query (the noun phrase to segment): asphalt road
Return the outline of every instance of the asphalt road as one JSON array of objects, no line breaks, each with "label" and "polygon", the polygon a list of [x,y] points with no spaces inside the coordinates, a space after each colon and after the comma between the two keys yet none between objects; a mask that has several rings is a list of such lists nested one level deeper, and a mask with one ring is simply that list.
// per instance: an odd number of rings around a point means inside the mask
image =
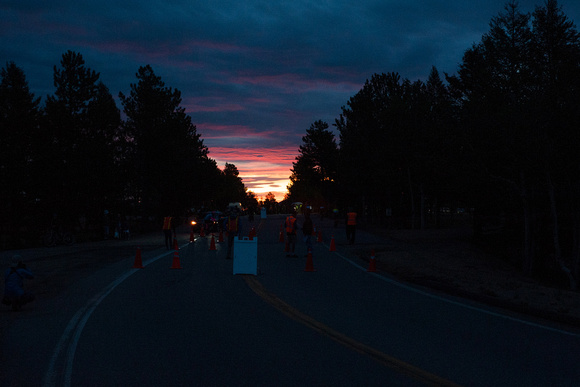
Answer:
[{"label": "asphalt road", "polygon": [[[330,236],[334,231],[329,223],[320,223],[326,242],[316,244],[313,253],[314,272],[306,272],[305,246],[299,241],[297,248],[298,258],[288,258],[278,238],[283,217],[271,216],[264,220],[257,219],[253,224],[258,230],[258,275],[233,275],[233,261],[225,259],[226,243],[216,243],[217,251],[210,250],[210,238],[201,238],[190,244],[188,233],[178,235],[180,269],[171,269],[175,253],[162,248],[162,235],[126,244],[123,251],[115,248],[114,255],[127,254],[125,259],[109,259],[113,251],[110,245],[80,246],[66,252],[72,256],[86,255],[108,262],[86,272],[54,296],[41,298],[18,314],[2,309],[0,386],[202,385],[270,386],[439,385],[494,386],[572,386],[580,384],[580,335],[519,316],[397,282],[385,275],[367,272],[365,263],[350,257],[342,246],[344,235],[336,235],[337,252],[329,252]],[[133,269],[135,243],[142,246],[143,269]],[[360,231],[357,240],[363,244],[371,241],[372,237]],[[245,234],[251,226],[244,220]]]}]

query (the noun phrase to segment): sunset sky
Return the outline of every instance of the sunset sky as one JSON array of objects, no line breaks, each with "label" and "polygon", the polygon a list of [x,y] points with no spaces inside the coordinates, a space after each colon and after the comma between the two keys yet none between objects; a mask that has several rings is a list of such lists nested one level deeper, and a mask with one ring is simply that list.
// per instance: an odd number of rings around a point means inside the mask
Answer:
[{"label": "sunset sky", "polygon": [[[260,197],[271,191],[279,201],[283,199],[292,165],[307,129],[319,119],[332,125],[351,96],[357,93],[374,73],[398,72],[403,78],[425,80],[433,65],[442,73],[454,74],[464,52],[488,30],[491,18],[501,12],[506,2],[501,0],[464,1],[398,0],[345,0],[243,1],[219,0],[124,1],[2,0],[0,4],[0,63],[3,68],[9,60],[24,70],[33,93],[43,99],[54,93],[53,66],[59,65],[62,54],[70,49],[82,54],[88,67],[100,73],[101,79],[115,97],[121,92],[128,94],[139,67],[149,64],[168,86],[182,91],[182,103],[210,151],[210,156],[223,168],[226,162],[236,164],[245,185]],[[580,18],[580,1],[566,0],[559,2],[567,16],[575,22]],[[521,11],[531,12],[544,1],[520,0]]]}]

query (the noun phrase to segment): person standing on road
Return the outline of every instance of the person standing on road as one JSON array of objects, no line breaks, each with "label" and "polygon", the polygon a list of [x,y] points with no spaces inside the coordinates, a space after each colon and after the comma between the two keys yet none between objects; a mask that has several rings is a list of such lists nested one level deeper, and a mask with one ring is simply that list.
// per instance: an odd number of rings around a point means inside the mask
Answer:
[{"label": "person standing on road", "polygon": [[239,233],[239,216],[237,208],[231,209],[228,217],[226,226],[228,234],[228,249],[226,259],[232,259],[233,246],[235,238]]},{"label": "person standing on road", "polygon": [[12,306],[12,310],[17,311],[21,309],[22,305],[33,301],[35,298],[33,294],[24,291],[23,279],[33,279],[34,277],[31,271],[27,269],[26,265],[22,261],[21,256],[15,254],[12,258],[10,267],[5,272],[4,279],[5,283],[4,296],[2,300],[3,304]]},{"label": "person standing on road", "polygon": [[175,221],[173,217],[167,216],[168,217],[164,217],[163,227],[163,231],[165,239],[165,245],[167,249],[171,249],[172,248],[172,244],[173,238],[175,234]]},{"label": "person standing on road", "polygon": [[314,234],[314,225],[311,218],[309,210],[304,214],[305,218],[302,228],[302,230],[304,237],[304,241],[306,245],[307,251],[307,255],[309,251],[312,251],[312,237]]},{"label": "person standing on road", "polygon": [[295,248],[297,236],[297,214],[295,210],[291,215],[286,218],[285,223],[285,227],[289,249],[291,254],[287,254],[287,257],[298,257],[295,253]]},{"label": "person standing on road", "polygon": [[106,241],[109,238],[110,234],[110,215],[108,210],[104,210],[103,215],[103,236]]},{"label": "person standing on road", "polygon": [[349,209],[349,211],[346,215],[346,236],[349,244],[354,244],[355,240],[356,231],[356,227],[357,221],[356,222],[357,215],[358,214],[351,209]]}]

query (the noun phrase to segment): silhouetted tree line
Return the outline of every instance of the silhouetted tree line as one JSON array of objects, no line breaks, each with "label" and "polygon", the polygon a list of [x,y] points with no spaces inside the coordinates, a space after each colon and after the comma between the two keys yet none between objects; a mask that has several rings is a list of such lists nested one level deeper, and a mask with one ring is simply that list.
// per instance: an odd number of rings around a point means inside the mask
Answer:
[{"label": "silhouetted tree line", "polygon": [[130,95],[119,94],[125,120],[108,89],[99,79],[99,74],[86,66],[81,54],[69,51],[62,55],[60,67],[54,66],[54,95],[47,96],[44,107],[30,90],[24,72],[11,61],[0,72],[0,209],[2,248],[16,247],[36,242],[39,236],[50,224],[90,234],[90,230],[101,230],[104,211],[151,221],[154,227],[159,227],[158,218],[170,214],[181,217],[190,208],[222,209],[230,202],[246,202],[246,190],[234,164],[227,164],[222,172],[215,161],[208,157],[209,152],[191,119],[181,106],[181,91],[166,86],[149,65],[139,68],[136,83],[130,85]]},{"label": "silhouetted tree line", "polygon": [[[339,134],[339,145],[325,122],[316,122],[308,130],[293,167],[289,190],[292,200],[309,200],[355,207],[370,220],[407,219],[409,227],[426,227],[428,216],[435,216],[435,225],[443,207],[453,212],[458,208],[473,209],[475,237],[492,244],[508,256],[517,257],[524,273],[569,282],[573,288],[580,275],[580,67],[580,39],[575,26],[564,13],[556,0],[548,0],[531,14],[522,12],[515,1],[508,2],[503,11],[491,20],[489,31],[465,53],[456,75],[445,75],[445,84],[434,66],[426,82],[402,79],[398,73],[374,74],[357,94],[351,97],[335,124]],[[393,218],[386,217],[391,210]]]}]

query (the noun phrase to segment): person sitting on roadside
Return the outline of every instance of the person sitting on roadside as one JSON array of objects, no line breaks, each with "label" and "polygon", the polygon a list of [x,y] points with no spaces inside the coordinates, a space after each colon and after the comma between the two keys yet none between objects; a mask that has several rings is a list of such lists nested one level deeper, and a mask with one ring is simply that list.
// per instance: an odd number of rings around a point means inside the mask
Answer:
[{"label": "person sitting on roadside", "polygon": [[27,303],[32,302],[35,298],[33,294],[24,291],[24,279],[33,279],[34,277],[31,271],[27,269],[26,265],[22,262],[22,258],[18,255],[12,257],[10,268],[6,269],[4,278],[5,284],[4,297],[2,301],[3,304],[12,306],[12,310],[16,311],[20,310],[23,305]]}]

